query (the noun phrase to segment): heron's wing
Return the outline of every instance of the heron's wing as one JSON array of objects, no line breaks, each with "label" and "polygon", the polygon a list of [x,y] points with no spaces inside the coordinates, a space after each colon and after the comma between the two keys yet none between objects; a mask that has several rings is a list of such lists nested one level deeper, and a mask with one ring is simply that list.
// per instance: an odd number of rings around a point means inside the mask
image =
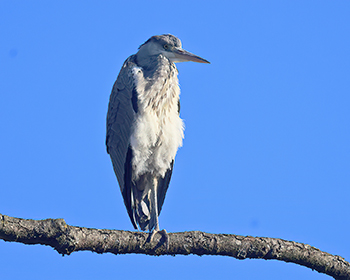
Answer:
[{"label": "heron's wing", "polygon": [[170,167],[166,172],[164,178],[160,178],[158,181],[157,195],[158,211],[158,215],[160,214],[164,201],[169,185],[172,174],[173,168],[174,160],[173,160],[170,165]]},{"label": "heron's wing", "polygon": [[135,103],[135,95],[134,82],[132,76],[130,73],[131,69],[136,66],[134,62],[134,56],[131,56],[125,61],[112,90],[110,97],[107,118],[107,126],[106,143],[107,151],[110,155],[113,165],[124,200],[124,202],[131,220],[135,228],[137,228],[133,215],[132,206],[132,190],[130,173],[131,175],[131,155],[129,150],[132,125],[135,119],[135,110],[137,110]]}]

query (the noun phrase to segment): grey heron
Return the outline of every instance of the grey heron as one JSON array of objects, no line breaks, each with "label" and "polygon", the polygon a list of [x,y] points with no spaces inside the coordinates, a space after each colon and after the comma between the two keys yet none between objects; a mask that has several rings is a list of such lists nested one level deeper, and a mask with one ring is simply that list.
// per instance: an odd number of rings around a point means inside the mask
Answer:
[{"label": "grey heron", "polygon": [[152,238],[155,233],[159,231],[158,215],[160,214],[172,174],[174,161],[177,150],[182,145],[184,125],[179,115],[180,108],[179,103],[179,96],[180,92],[177,75],[178,71],[174,63],[178,62],[191,61],[203,63],[209,63],[208,61],[182,49],[181,42],[177,37],[168,34],[153,36],[140,46],[137,53],[127,58],[122,67],[112,90],[110,97],[107,116],[107,131],[106,140],[107,152],[109,153],[129,217],[135,229],[149,230]]}]

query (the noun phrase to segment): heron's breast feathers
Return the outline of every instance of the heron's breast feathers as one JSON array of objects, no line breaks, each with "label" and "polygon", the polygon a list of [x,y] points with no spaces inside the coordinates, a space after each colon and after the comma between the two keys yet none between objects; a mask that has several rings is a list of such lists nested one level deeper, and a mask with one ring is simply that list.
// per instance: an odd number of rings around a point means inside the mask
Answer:
[{"label": "heron's breast feathers", "polygon": [[175,157],[177,150],[182,144],[184,125],[178,113],[178,104],[180,91],[177,76],[177,70],[174,64],[170,63],[159,63],[154,71],[147,73],[143,68],[135,66],[131,70],[137,95],[138,109],[132,129],[131,137],[130,141],[134,156],[132,163],[134,171],[134,180],[138,179],[139,176],[147,172],[153,172],[163,177],[170,166]]}]

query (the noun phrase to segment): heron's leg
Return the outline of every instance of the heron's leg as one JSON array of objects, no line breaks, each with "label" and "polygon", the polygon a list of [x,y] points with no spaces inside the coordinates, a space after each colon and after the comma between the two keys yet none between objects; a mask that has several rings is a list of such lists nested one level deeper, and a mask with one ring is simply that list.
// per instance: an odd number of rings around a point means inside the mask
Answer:
[{"label": "heron's leg", "polygon": [[150,242],[152,242],[155,234],[158,233],[159,233],[164,237],[167,251],[169,250],[169,237],[166,230],[165,229],[161,230],[159,230],[158,211],[157,193],[158,179],[156,178],[154,178],[154,184],[152,184],[151,199],[152,203],[151,204],[153,208],[152,210],[151,219],[154,218],[155,220],[155,224],[154,229],[150,232],[150,236],[149,238]]}]

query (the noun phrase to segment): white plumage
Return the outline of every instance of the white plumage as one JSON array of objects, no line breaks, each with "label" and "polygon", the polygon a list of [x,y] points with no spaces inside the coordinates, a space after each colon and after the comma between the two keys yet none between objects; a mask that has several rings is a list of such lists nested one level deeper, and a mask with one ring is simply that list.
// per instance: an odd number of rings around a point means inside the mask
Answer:
[{"label": "white plumage", "polygon": [[[165,173],[170,167],[171,162],[174,160],[178,148],[182,146],[183,132],[184,127],[178,111],[178,103],[180,92],[177,76],[177,71],[173,64],[169,64],[168,59],[162,55],[159,55],[157,66],[160,70],[161,75],[157,75],[157,79],[153,77],[144,78],[144,72],[138,67],[133,67],[132,72],[135,83],[138,100],[138,110],[132,132],[130,141],[134,156],[132,161],[132,165],[135,171],[133,179],[136,180],[143,174],[150,171],[156,176],[164,177]],[[151,82],[151,86],[146,85]]]}]

